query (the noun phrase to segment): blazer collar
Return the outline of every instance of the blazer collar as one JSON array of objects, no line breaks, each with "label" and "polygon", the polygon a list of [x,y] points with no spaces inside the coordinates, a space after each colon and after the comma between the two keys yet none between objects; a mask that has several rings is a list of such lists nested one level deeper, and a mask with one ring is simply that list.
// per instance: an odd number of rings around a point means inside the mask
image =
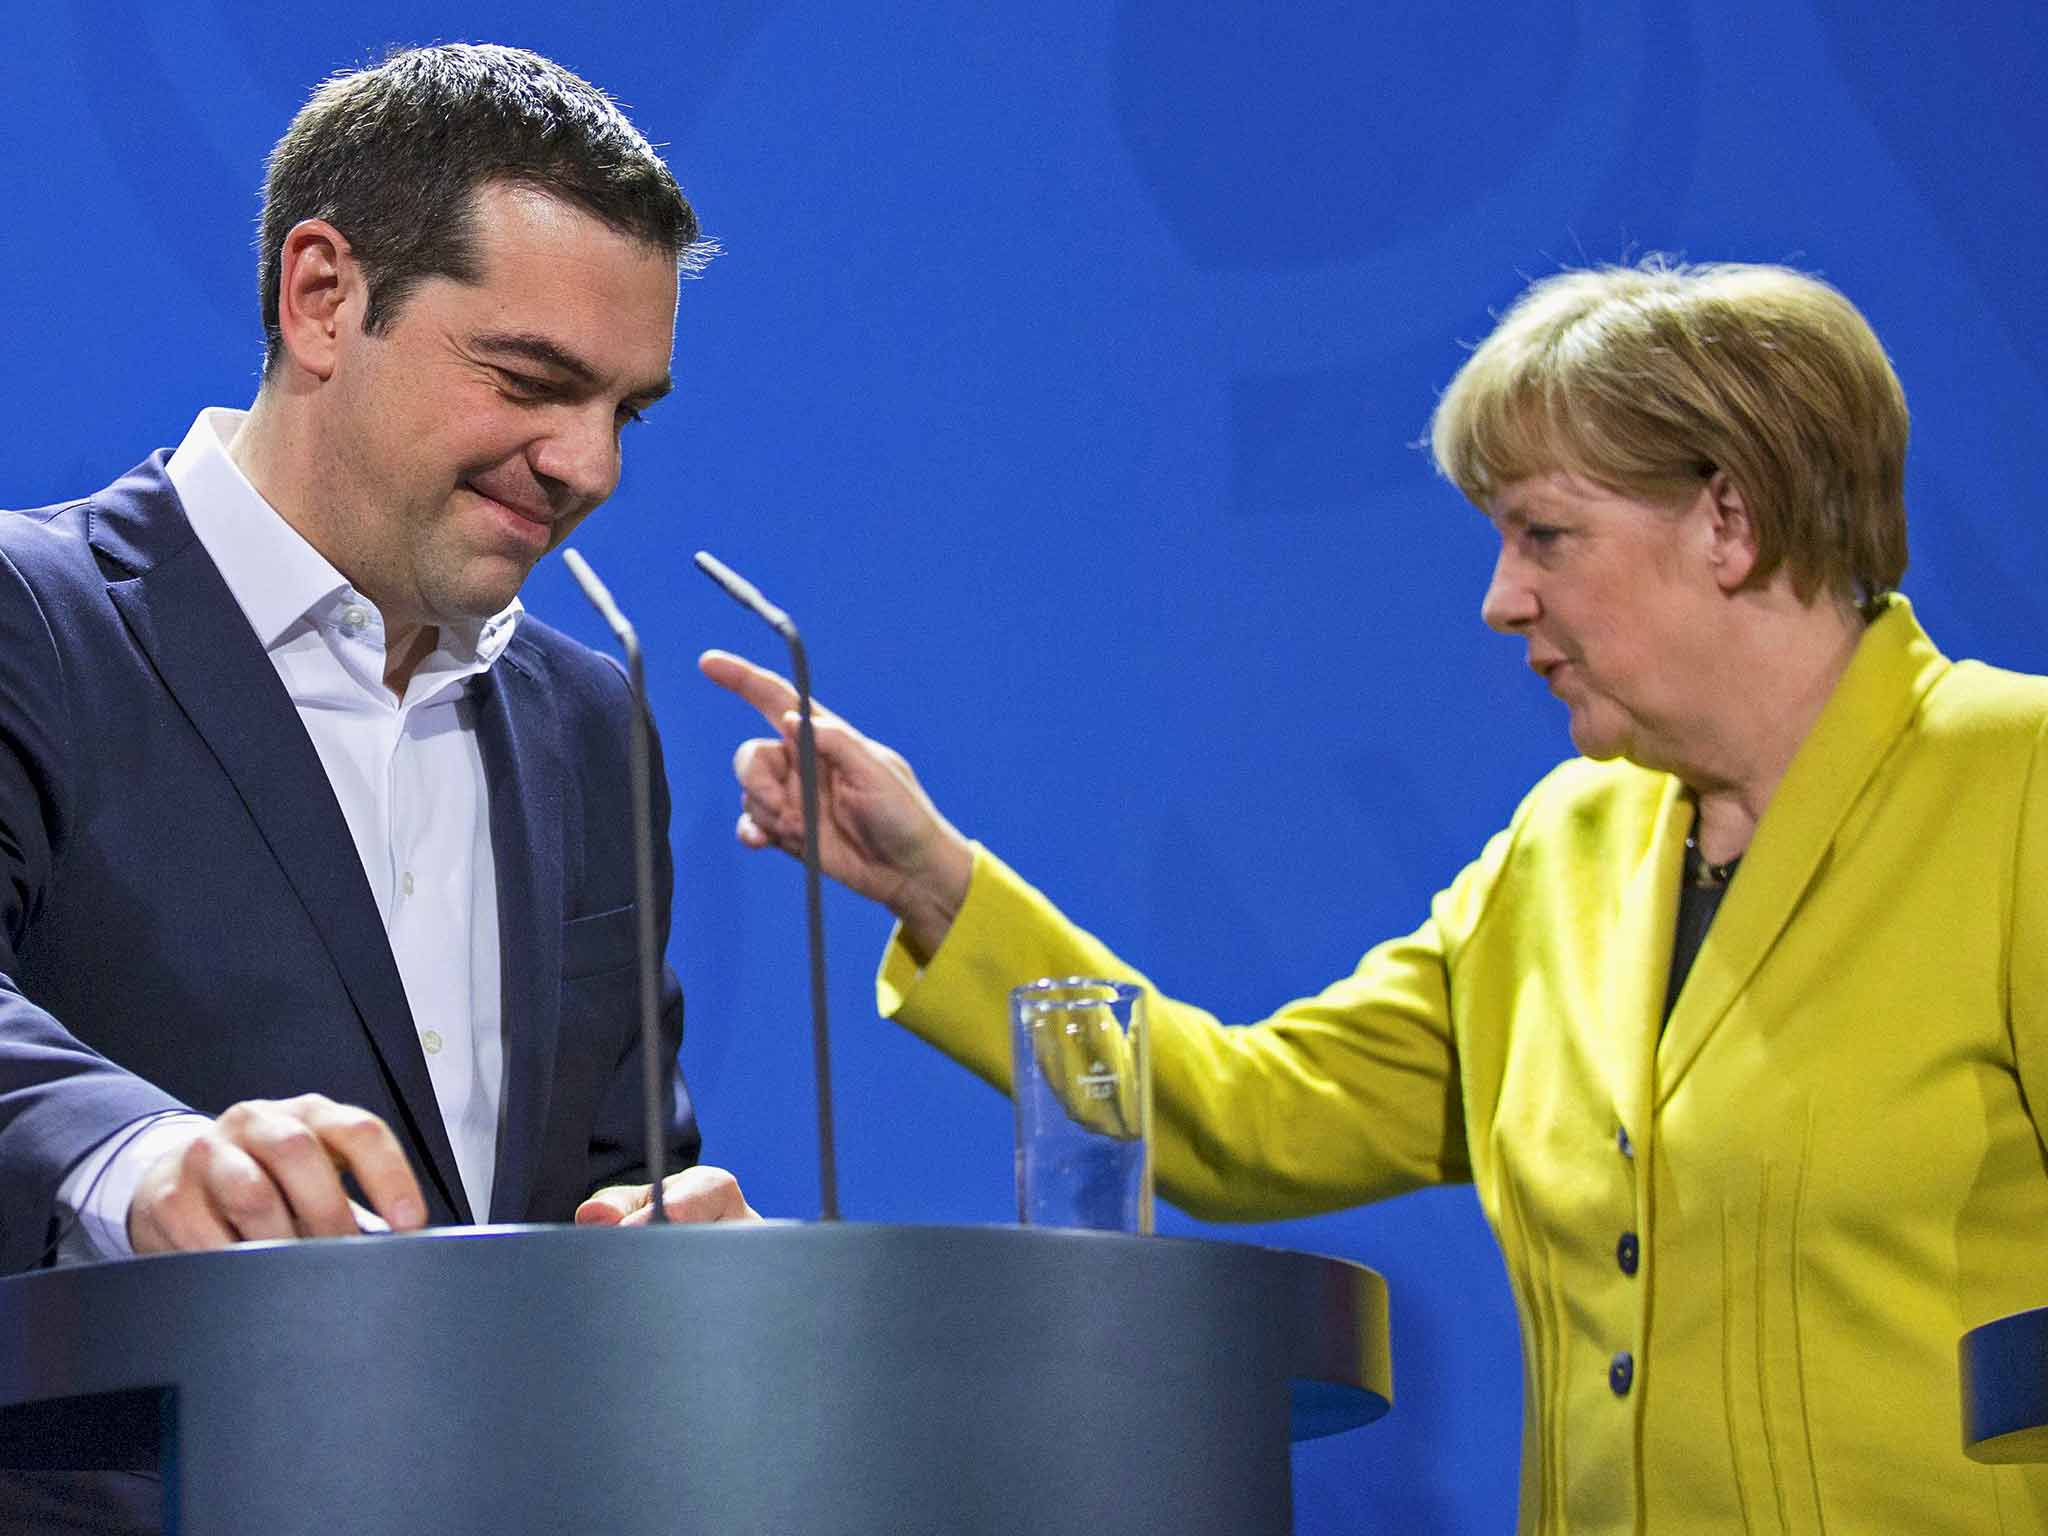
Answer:
[{"label": "blazer collar", "polygon": [[[1930,642],[1902,594],[1890,594],[1884,611],[1869,625],[1841,678],[1767,808],[1671,1014],[1656,1054],[1656,1103],[1666,1103],[1706,1042],[1769,953],[1824,865],[1841,825],[1886,754],[1908,725],[1926,693],[1951,664]],[[1675,892],[1682,846],[1683,822],[1678,843],[1665,850],[1664,889]],[[1668,968],[1672,916],[1666,921],[1664,970]]]},{"label": "blazer collar", "polygon": [[1630,868],[1618,891],[1610,938],[1615,954],[1631,958],[1609,968],[1601,1059],[1622,1129],[1639,1142],[1648,1135],[1656,1092],[1657,1053],[1677,921],[1678,885],[1684,842],[1693,814],[1682,784],[1674,776],[1658,775],[1655,785],[1643,787],[1652,802],[1647,828]]},{"label": "blazer collar", "polygon": [[442,1204],[461,1222],[471,1218],[397,967],[348,829],[313,744],[300,725],[288,695],[218,571],[194,536],[163,470],[165,455],[158,453],[93,500],[88,537],[110,574],[108,594],[169,692],[215,756],[301,901],[353,1002]]}]

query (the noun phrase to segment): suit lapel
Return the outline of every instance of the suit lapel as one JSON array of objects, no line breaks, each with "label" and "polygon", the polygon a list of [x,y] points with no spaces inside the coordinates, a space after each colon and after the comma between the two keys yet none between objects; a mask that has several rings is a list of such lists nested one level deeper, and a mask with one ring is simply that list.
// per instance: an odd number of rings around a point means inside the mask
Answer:
[{"label": "suit lapel", "polygon": [[1849,665],[1768,806],[1674,1008],[1657,1055],[1657,1104],[1665,1104],[1743,989],[1748,986],[1826,862],[1844,820],[1930,685],[1949,665],[1919,627],[1905,598],[1893,593],[1885,612],[1868,627]]},{"label": "suit lapel", "polygon": [[469,1220],[468,1207],[389,942],[348,829],[319,758],[282,685],[217,570],[193,535],[154,460],[97,503],[91,541],[102,556],[138,573],[108,582],[109,596],[168,691],[212,752],[295,891],[351,998],[437,1190],[459,1220]]},{"label": "suit lapel", "polygon": [[1691,811],[1679,781],[1666,777],[1650,820],[1648,835],[1621,889],[1613,926],[1612,954],[1630,959],[1609,968],[1605,1018],[1609,1027],[1601,1062],[1621,1123],[1638,1141],[1649,1135],[1654,1059],[1666,991],[1676,920],[1677,880]]},{"label": "suit lapel", "polygon": [[537,650],[515,638],[496,666],[477,684],[477,732],[489,787],[491,836],[499,904],[505,1084],[490,1220],[516,1221],[525,1215],[543,1145],[558,1046],[564,876],[562,838],[565,779],[557,716],[544,681],[544,663]]}]

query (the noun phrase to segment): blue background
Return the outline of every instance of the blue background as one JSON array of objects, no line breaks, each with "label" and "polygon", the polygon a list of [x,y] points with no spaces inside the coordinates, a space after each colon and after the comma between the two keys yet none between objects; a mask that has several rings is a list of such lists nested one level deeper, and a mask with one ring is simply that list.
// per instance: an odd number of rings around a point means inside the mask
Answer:
[{"label": "blue background", "polygon": [[[1884,7],[1838,0],[1384,4],[995,0],[980,4],[354,4],[339,22],[236,0],[165,7],[56,3],[12,18],[0,131],[0,276],[9,299],[0,503],[26,505],[92,489],[182,433],[199,405],[247,403],[261,356],[251,237],[263,154],[315,80],[400,42],[487,39],[535,46],[609,87],[667,152],[726,254],[682,297],[675,397],[633,434],[622,491],[577,539],[648,635],[676,805],[677,961],[692,1002],[684,1052],[709,1144],[770,1214],[816,1209],[798,870],[733,845],[729,752],[754,723],[690,668],[707,643],[774,659],[773,644],[687,565],[707,545],[800,615],[825,699],[910,755],[941,805],[1173,990],[1245,1019],[1348,969],[1368,943],[1404,929],[1567,744],[1557,706],[1476,615],[1493,539],[1413,445],[1462,352],[1530,276],[1647,251],[1794,262],[1843,286],[1887,340],[1914,406],[1911,595],[1947,650],[2047,671],[2036,453],[2048,402],[2043,9],[2036,3]],[[1398,1404],[1381,1426],[1296,1452],[1302,1532],[1502,1531],[1513,1517],[1521,1363],[1500,1260],[1462,1188],[1346,1215],[1228,1234],[1355,1257],[1384,1271],[1393,1291]],[[857,1219],[989,1222],[1010,1214],[1009,1114],[994,1093],[873,1017],[871,972],[887,922],[843,894],[829,903],[845,1210]],[[600,639],[556,561],[527,590],[537,612]]]}]

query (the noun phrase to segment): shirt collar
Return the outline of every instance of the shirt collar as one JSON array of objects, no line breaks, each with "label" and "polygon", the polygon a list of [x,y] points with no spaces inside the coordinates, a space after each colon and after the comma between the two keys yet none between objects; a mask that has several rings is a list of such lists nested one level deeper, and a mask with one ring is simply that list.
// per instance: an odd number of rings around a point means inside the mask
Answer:
[{"label": "shirt collar", "polygon": [[[191,525],[265,649],[269,651],[298,626],[349,602],[368,602],[252,485],[228,451],[248,412],[214,406],[200,412],[165,468]],[[463,669],[487,669],[506,648],[524,610],[516,595],[504,610],[483,620],[440,626],[437,650]]]}]

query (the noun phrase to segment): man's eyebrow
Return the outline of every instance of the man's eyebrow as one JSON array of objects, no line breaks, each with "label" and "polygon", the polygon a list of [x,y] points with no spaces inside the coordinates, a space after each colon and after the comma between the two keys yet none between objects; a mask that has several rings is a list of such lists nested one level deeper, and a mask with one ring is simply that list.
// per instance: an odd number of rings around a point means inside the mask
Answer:
[{"label": "man's eyebrow", "polygon": [[[585,360],[544,335],[529,333],[503,333],[491,332],[474,337],[471,344],[477,351],[488,354],[517,357],[555,369],[587,387],[596,388],[604,382],[597,370]],[[665,374],[661,379],[636,392],[634,397],[650,404],[670,393],[673,387],[672,377]]]}]

